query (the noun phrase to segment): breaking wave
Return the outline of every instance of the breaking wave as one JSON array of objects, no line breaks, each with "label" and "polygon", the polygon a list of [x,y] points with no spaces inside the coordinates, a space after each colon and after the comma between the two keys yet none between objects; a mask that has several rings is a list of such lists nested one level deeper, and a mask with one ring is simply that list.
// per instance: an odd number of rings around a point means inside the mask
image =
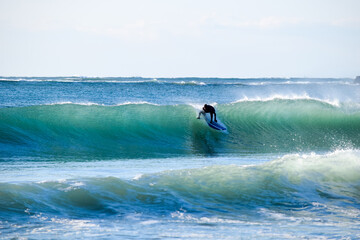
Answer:
[{"label": "breaking wave", "polygon": [[5,108],[0,108],[0,154],[4,155],[31,154],[50,154],[107,156],[127,158],[169,157],[183,155],[213,155],[227,153],[252,153],[281,152],[285,153],[307,151],[326,151],[345,148],[356,149],[360,148],[360,112],[357,106],[353,106],[342,104],[334,104],[314,99],[280,99],[275,98],[264,100],[244,100],[234,103],[216,105],[218,116],[228,128],[228,134],[223,134],[208,127],[204,121],[196,119],[198,109],[190,105],[157,105],[146,103],[128,103],[115,106],[108,106],[92,104],[77,104],[69,103],[23,107]]},{"label": "breaking wave", "polygon": [[239,214],[259,214],[260,210],[266,208],[269,212],[273,209],[281,210],[290,208],[294,211],[305,209],[309,211],[326,211],[335,206],[342,208],[345,204],[348,212],[341,212],[346,217],[360,217],[360,211],[354,212],[360,205],[360,196],[359,192],[360,184],[360,152],[355,150],[334,151],[327,154],[311,154],[305,155],[291,154],[260,165],[248,166],[226,165],[213,166],[201,168],[167,171],[145,175],[129,180],[125,180],[115,177],[70,179],[58,181],[51,181],[16,183],[0,183],[0,212],[3,218],[17,214],[30,216],[38,214],[97,217],[101,214],[108,215],[119,215],[131,213],[139,213],[153,215],[172,215],[180,212],[204,216],[218,215],[235,216]]}]

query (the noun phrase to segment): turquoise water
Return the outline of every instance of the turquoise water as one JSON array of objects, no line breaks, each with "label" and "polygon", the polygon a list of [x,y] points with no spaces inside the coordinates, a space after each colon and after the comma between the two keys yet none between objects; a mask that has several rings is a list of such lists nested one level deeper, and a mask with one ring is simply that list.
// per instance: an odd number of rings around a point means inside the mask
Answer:
[{"label": "turquoise water", "polygon": [[[96,78],[74,77],[34,78],[0,77],[0,238],[83,239],[117,239],[121,238],[158,239],[277,239],[302,238],[309,239],[360,238],[360,149],[360,85],[353,84],[353,79],[241,79],[195,78],[152,79],[144,78]],[[204,102],[216,107],[218,117],[229,129],[225,134],[209,128],[203,119],[195,119]]]}]

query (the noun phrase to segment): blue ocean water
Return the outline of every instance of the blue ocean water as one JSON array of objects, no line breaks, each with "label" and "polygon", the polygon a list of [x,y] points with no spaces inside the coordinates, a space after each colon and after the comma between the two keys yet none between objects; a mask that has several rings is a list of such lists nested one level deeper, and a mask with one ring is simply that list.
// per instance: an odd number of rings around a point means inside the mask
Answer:
[{"label": "blue ocean water", "polygon": [[[351,79],[270,78],[264,79],[184,78],[146,78],[34,77],[0,77],[0,238],[11,239],[228,239],[360,239],[360,86]],[[216,108],[218,118],[229,128],[226,134],[209,128],[204,120],[195,118],[205,102]]]}]

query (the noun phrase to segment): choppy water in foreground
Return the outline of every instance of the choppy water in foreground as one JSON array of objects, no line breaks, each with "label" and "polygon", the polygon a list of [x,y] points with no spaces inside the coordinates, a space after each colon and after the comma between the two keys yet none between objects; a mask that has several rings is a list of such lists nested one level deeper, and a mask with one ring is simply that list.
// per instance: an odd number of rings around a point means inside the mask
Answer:
[{"label": "choppy water in foreground", "polygon": [[[128,238],[151,239],[275,239],[302,238],[309,239],[360,238],[360,85],[353,84],[353,79],[245,79],[191,78],[156,79],[138,78],[90,78],[72,77],[34,78],[0,77],[0,238],[74,239],[78,238],[109,239]],[[204,102],[216,107],[218,117],[229,129],[225,134],[209,128],[203,120],[195,119]]]}]

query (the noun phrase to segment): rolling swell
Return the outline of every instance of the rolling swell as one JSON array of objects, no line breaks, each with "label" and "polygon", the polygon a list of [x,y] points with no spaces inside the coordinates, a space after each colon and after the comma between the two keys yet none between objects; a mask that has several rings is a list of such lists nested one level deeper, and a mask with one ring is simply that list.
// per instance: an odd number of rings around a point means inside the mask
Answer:
[{"label": "rolling swell", "polygon": [[181,212],[203,216],[215,215],[226,216],[257,215],[263,209],[279,211],[292,209],[294,215],[303,210],[307,212],[315,211],[319,217],[321,212],[337,212],[350,220],[355,215],[359,216],[360,197],[359,193],[360,181],[360,156],[358,151],[348,150],[321,155],[313,154],[307,155],[291,154],[260,165],[250,166],[224,165],[201,168],[167,171],[146,175],[130,180],[125,180],[113,177],[101,178],[85,178],[51,181],[20,183],[0,183],[0,219],[16,215],[33,216],[39,214],[78,217],[99,217],[99,214],[110,215],[124,215],[134,213],[153,215],[168,216],[176,212]]},{"label": "rolling swell", "polygon": [[324,151],[342,148],[349,148],[358,149],[360,145],[360,110],[343,105],[336,106],[318,100],[308,99],[274,99],[267,101],[244,101],[228,104],[216,105],[218,116],[228,128],[229,133],[225,134],[218,132],[207,127],[204,121],[196,119],[197,110],[189,105],[155,105],[144,103],[113,106],[70,104],[61,104],[8,108],[0,108],[0,154],[4,156],[22,154],[36,154],[104,157],[139,158],[166,157],[194,154],[207,155],[224,154],[308,151]]}]

